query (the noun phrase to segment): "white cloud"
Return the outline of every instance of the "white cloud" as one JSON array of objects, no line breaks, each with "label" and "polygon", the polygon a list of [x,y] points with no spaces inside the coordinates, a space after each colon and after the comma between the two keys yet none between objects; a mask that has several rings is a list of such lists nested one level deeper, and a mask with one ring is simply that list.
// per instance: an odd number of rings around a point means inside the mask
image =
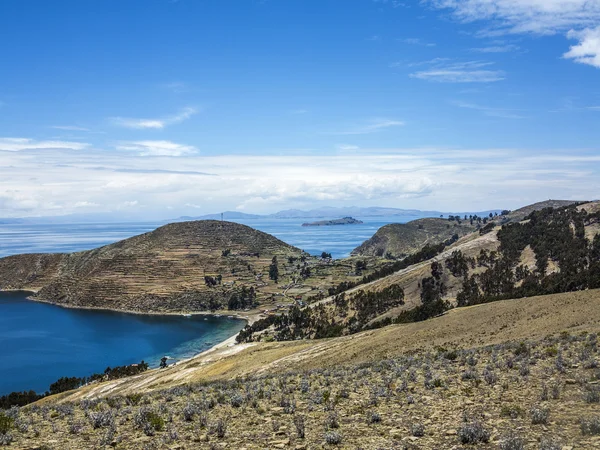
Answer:
[{"label": "white cloud", "polygon": [[127,128],[138,129],[163,129],[168,126],[182,122],[190,118],[199,111],[194,108],[188,107],[181,110],[178,114],[157,119],[139,118],[132,118],[114,117],[109,119],[115,125]]},{"label": "white cloud", "polygon": [[350,130],[337,132],[330,132],[325,134],[342,135],[350,135],[369,134],[379,132],[389,128],[400,127],[406,124],[402,121],[392,119],[380,118],[376,119],[372,119],[368,124],[360,126]]},{"label": "white cloud", "polygon": [[143,141],[128,141],[119,143],[116,147],[118,150],[135,152],[141,156],[181,156],[193,154],[197,152],[196,148],[192,146],[180,144],[165,140],[147,140]]},{"label": "white cloud", "polygon": [[92,131],[89,129],[84,127],[76,126],[51,126],[50,128],[67,131],[78,131],[87,132]]},{"label": "white cloud", "polygon": [[505,78],[504,72],[500,70],[490,70],[485,68],[495,63],[483,61],[449,62],[443,59],[435,59],[421,63],[416,63],[420,65],[427,64],[431,66],[429,69],[415,72],[409,75],[412,77],[429,81],[452,83],[486,83],[500,81]]},{"label": "white cloud", "polygon": [[572,59],[576,62],[589,65],[600,68],[600,26],[593,29],[586,29],[582,31],[575,31],[571,30],[567,35],[570,39],[579,39],[579,45],[571,46],[570,50],[563,55],[566,58]]},{"label": "white cloud", "polygon": [[66,141],[41,141],[25,138],[0,138],[0,151],[10,151],[12,152],[29,150],[52,149],[79,150],[83,150],[91,145],[87,143]]},{"label": "white cloud", "polygon": [[520,113],[520,110],[512,109],[500,108],[496,108],[478,105],[478,104],[463,102],[454,102],[455,105],[461,108],[470,109],[480,111],[485,115],[490,117],[494,117],[512,119],[523,119],[528,117]]},{"label": "white cloud", "polygon": [[320,205],[349,206],[356,204],[444,210],[472,210],[502,207],[512,208],[546,198],[591,198],[600,192],[600,162],[597,153],[572,150],[565,152],[542,151],[537,155],[515,149],[470,149],[428,148],[406,149],[396,148],[380,149],[366,148],[353,151],[295,155],[284,152],[273,156],[239,154],[210,156],[192,155],[169,158],[151,155],[139,157],[140,149],[130,151],[94,150],[79,153],[75,159],[70,151],[58,150],[45,152],[42,160],[24,152],[0,152],[0,209],[5,217],[111,211],[121,215],[127,212],[140,219],[154,217],[174,217],[189,214],[191,204],[200,206],[197,212],[207,213],[238,208],[253,212],[273,212],[280,209]]},{"label": "white cloud", "polygon": [[516,34],[530,33],[541,35],[550,35],[560,33],[567,33],[568,38],[577,39],[581,42],[573,47],[563,56],[577,62],[600,68],[600,0],[427,0],[436,7],[443,9],[451,9],[456,17],[467,22],[488,20],[489,22],[480,34],[487,35]]},{"label": "white cloud", "polygon": [[437,44],[424,41],[422,39],[418,38],[404,38],[402,39],[398,39],[398,41],[406,44],[415,45],[419,45],[429,47],[433,47]]},{"label": "white cloud", "polygon": [[484,47],[472,48],[471,51],[479,53],[505,53],[519,50],[520,48],[519,46],[512,44],[507,44],[505,45],[492,45]]},{"label": "white cloud", "polygon": [[335,147],[339,150],[344,151],[352,151],[357,150],[361,147],[355,145],[345,144],[339,144]]},{"label": "white cloud", "polygon": [[566,31],[572,28],[580,29],[594,26],[600,22],[600,1],[596,0],[429,0],[435,7],[452,10],[457,18],[466,21],[491,20],[490,33],[520,33],[553,34]]}]

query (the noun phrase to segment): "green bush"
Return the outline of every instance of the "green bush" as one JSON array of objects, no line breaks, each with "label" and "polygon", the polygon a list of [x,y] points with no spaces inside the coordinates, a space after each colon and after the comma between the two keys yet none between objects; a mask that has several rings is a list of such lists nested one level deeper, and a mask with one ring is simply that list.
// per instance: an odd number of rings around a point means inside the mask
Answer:
[{"label": "green bush", "polygon": [[0,434],[7,434],[12,428],[14,424],[14,419],[0,412]]},{"label": "green bush", "polygon": [[165,423],[163,418],[159,415],[153,411],[149,411],[146,417],[148,422],[152,428],[157,431],[162,431],[164,427]]}]

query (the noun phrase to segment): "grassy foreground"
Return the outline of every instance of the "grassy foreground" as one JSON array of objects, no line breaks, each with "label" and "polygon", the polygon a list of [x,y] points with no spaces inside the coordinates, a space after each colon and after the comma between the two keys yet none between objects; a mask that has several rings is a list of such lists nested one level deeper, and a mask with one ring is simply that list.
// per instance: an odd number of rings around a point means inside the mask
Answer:
[{"label": "grassy foreground", "polygon": [[174,367],[108,383],[97,384],[8,413],[0,422],[0,441],[14,448],[65,449],[107,448],[137,449],[254,448],[378,448],[437,449],[442,448],[525,449],[600,448],[600,369],[596,332],[600,331],[600,291],[589,291],[496,303],[455,310],[445,316],[422,323],[394,326],[342,338],[310,342],[272,343],[227,347]]}]

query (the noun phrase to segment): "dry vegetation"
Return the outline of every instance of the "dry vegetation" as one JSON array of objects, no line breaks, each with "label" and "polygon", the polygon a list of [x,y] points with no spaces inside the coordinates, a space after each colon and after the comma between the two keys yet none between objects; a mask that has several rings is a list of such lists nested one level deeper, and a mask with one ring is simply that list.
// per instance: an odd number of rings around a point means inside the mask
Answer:
[{"label": "dry vegetation", "polygon": [[[327,289],[343,280],[353,280],[361,278],[354,273],[353,260],[336,261],[314,257],[267,234],[237,223],[212,221],[195,221],[167,225],[154,231],[94,250],[69,254],[37,254],[12,256],[0,259],[0,289],[18,289],[35,291],[34,299],[70,306],[104,308],[140,312],[180,312],[216,310],[225,310],[232,294],[239,293],[242,287],[254,289],[257,301],[248,309],[269,309],[275,304],[291,304],[296,297],[306,298],[325,295]],[[269,267],[274,256],[278,257],[279,283],[269,279]],[[372,259],[365,275],[383,263]],[[219,281],[213,286],[207,285],[205,280],[207,276]]]},{"label": "dry vegetation", "polygon": [[[455,449],[544,450],[600,448],[600,359],[596,334],[600,332],[600,290],[591,290],[500,301],[452,309],[439,317],[420,322],[390,326],[329,339],[272,342],[279,323],[258,331],[258,341],[224,346],[168,368],[89,386],[44,399],[33,405],[0,413],[0,443],[16,448],[45,449],[120,448],[125,449],[266,448]],[[160,307],[181,310],[182,304],[168,300],[170,294],[181,300],[185,285],[210,296],[243,286],[255,288],[261,305],[293,304],[299,296],[310,304],[306,309],[290,308],[288,328],[294,329],[305,319],[307,328],[320,326],[319,320],[347,335],[354,317],[367,310],[370,323],[424,305],[425,281],[436,289],[437,301],[456,306],[458,291],[470,277],[489,271],[502,249],[498,238],[500,230],[496,223],[481,232],[467,234],[431,258],[356,287],[351,286],[390,262],[374,257],[336,261],[311,257],[261,232],[243,230],[242,238],[231,230],[210,241],[208,225],[239,229],[239,225],[208,221],[187,223],[178,233],[159,231],[76,256],[77,264],[65,263],[60,255],[36,260],[38,265],[28,273],[20,272],[9,258],[0,261],[0,268],[26,287],[39,286],[53,277],[48,273],[75,266],[93,278],[108,273],[113,279],[136,280],[137,295],[144,276],[170,276],[171,282],[148,283],[161,300]],[[575,233],[586,246],[585,258],[594,264],[598,220],[587,220]],[[529,244],[514,256],[519,268],[535,272],[541,260]],[[548,206],[565,206],[565,202],[543,203],[526,207],[498,220],[520,220],[532,211]],[[349,302],[326,295],[329,287],[347,281]],[[547,267],[536,275],[540,278],[567,270],[549,259]],[[272,256],[278,256],[279,284],[267,279]],[[209,269],[222,278],[217,286],[206,286],[203,279]],[[130,298],[137,308],[157,309],[159,304]],[[416,240],[430,239],[416,221]],[[592,213],[598,212],[598,202],[578,207]],[[432,239],[448,230],[448,219]],[[130,265],[119,264],[125,258],[133,258]],[[380,305],[372,310],[370,300]],[[521,288],[520,280],[510,288]]]},{"label": "dry vegetation", "polygon": [[112,447],[125,449],[194,448],[354,448],[375,449],[382,448],[437,449],[441,448],[524,449],[598,448],[600,444],[600,367],[596,334],[564,332],[538,341],[519,341],[467,349],[436,346],[388,359],[354,365],[235,378],[230,380],[188,384],[161,390],[72,402],[48,403],[8,411],[9,429],[2,439],[16,448],[71,449]]},{"label": "dry vegetation", "polygon": [[391,224],[381,227],[374,236],[353,250],[352,254],[356,256],[390,256],[399,258],[404,257],[419,250],[427,244],[437,244],[451,238],[455,234],[461,237],[476,230],[478,226],[467,221],[451,222],[447,219],[437,218],[425,218],[416,220],[403,224]]}]

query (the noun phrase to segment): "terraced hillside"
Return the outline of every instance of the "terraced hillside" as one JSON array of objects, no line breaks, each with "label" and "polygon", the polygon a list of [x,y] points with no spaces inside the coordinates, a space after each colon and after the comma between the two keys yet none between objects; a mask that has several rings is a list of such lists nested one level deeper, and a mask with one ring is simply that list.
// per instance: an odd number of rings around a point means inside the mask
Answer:
[{"label": "terraced hillside", "polygon": [[219,309],[239,284],[255,284],[257,274],[266,274],[274,256],[301,258],[303,252],[269,235],[240,224],[208,220],[169,224],[154,231],[93,250],[69,254],[37,254],[12,256],[0,259],[0,289],[36,290],[35,299],[72,306],[95,307],[136,311],[170,311]]}]

